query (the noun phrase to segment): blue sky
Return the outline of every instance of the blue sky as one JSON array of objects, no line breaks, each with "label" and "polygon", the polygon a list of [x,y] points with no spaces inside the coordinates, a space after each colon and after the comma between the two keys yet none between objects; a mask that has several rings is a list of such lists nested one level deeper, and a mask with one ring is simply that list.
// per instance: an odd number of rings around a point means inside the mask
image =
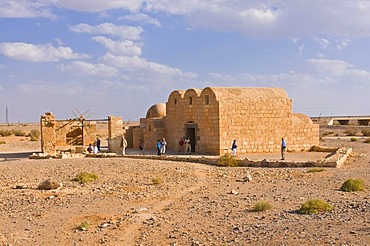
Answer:
[{"label": "blue sky", "polygon": [[10,122],[38,122],[41,114],[51,111],[60,119],[75,117],[72,112],[77,108],[82,112],[90,110],[92,119],[100,119],[112,115],[122,116],[126,120],[137,120],[145,115],[148,108],[155,103],[167,101],[169,95],[173,90],[214,86],[247,87],[277,87],[285,89],[293,102],[293,111],[313,116],[326,115],[370,115],[370,1],[360,0],[290,1],[232,0],[13,0],[0,0],[0,123],[5,122],[5,110],[8,106]]}]

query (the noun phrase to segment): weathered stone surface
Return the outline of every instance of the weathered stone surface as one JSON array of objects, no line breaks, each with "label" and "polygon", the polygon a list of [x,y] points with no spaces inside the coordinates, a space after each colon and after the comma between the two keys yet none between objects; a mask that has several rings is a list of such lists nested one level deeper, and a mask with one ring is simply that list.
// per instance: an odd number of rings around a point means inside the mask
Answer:
[{"label": "weathered stone surface", "polygon": [[63,183],[59,182],[53,180],[47,179],[49,180],[44,181],[39,184],[38,189],[43,190],[48,190],[60,188],[62,187],[62,184]]}]

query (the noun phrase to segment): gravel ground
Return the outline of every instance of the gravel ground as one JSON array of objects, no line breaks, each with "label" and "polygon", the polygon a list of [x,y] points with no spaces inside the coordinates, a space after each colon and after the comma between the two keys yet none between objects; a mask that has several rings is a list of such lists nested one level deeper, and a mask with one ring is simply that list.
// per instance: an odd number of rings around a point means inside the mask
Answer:
[{"label": "gravel ground", "polygon": [[[309,168],[226,168],[190,163],[122,158],[92,158],[49,160],[30,160],[20,155],[40,148],[37,142],[31,142],[26,139],[21,141],[14,140],[0,146],[0,244],[7,245],[370,245],[370,195],[369,191],[370,171],[370,145],[360,141],[354,142],[344,139],[325,140],[322,144],[329,146],[353,146],[354,153],[341,169],[327,168],[322,172],[308,173]],[[313,198],[321,198],[335,207],[333,211],[315,215],[303,215],[296,213],[301,204]],[[359,192],[340,192],[339,187],[350,177],[364,179],[367,190]],[[77,174],[82,172],[94,173],[99,177],[96,181],[85,184],[81,184],[74,180]],[[63,183],[63,187],[55,190],[39,190],[37,185],[48,179]],[[268,201],[274,209],[263,212],[252,212],[252,208],[258,201]],[[243,177],[249,174],[253,179],[249,182],[243,182]],[[155,184],[153,179],[160,180],[159,184]],[[88,225],[81,229],[84,222]]]}]

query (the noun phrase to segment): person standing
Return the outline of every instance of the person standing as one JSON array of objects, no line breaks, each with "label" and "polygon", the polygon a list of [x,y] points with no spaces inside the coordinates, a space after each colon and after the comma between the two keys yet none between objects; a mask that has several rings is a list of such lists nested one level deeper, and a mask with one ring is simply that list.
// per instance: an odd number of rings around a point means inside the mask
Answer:
[{"label": "person standing", "polygon": [[185,142],[184,144],[184,139],[182,136],[179,141],[179,147],[178,154],[182,154],[184,146]]},{"label": "person standing", "polygon": [[185,150],[187,154],[191,154],[191,146],[190,137],[187,137],[185,140]]},{"label": "person standing", "polygon": [[98,149],[96,141],[93,143],[93,153],[96,154],[98,153]]},{"label": "person standing", "polygon": [[232,147],[231,148],[232,152],[232,156],[236,156],[237,145],[236,144],[236,140],[233,140]]},{"label": "person standing", "polygon": [[161,154],[161,139],[158,139],[157,142],[156,146],[157,148],[157,155],[160,156]]},{"label": "person standing", "polygon": [[145,155],[144,148],[144,143],[142,139],[140,139],[139,144],[139,148],[142,152],[142,155]]},{"label": "person standing", "polygon": [[285,154],[287,145],[286,144],[286,140],[285,142],[284,138],[282,138],[281,145],[281,155],[282,159],[280,160],[285,160]]},{"label": "person standing", "polygon": [[96,141],[96,145],[98,152],[100,152],[100,148],[101,140],[97,137]]},{"label": "person standing", "polygon": [[164,155],[166,154],[166,149],[167,143],[165,138],[164,137],[161,141],[161,148],[160,153]]},{"label": "person standing", "polygon": [[127,141],[123,135],[122,136],[121,146],[122,150],[122,155],[125,155],[125,150],[128,144]]}]

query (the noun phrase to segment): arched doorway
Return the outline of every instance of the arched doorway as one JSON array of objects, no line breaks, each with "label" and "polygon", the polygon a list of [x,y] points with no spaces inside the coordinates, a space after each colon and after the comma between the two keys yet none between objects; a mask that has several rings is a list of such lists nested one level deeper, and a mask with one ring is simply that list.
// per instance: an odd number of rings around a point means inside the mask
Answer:
[{"label": "arched doorway", "polygon": [[198,125],[195,123],[191,121],[185,124],[185,129],[186,137],[189,137],[190,139],[191,148],[191,152],[196,152],[196,147],[197,131]]}]

